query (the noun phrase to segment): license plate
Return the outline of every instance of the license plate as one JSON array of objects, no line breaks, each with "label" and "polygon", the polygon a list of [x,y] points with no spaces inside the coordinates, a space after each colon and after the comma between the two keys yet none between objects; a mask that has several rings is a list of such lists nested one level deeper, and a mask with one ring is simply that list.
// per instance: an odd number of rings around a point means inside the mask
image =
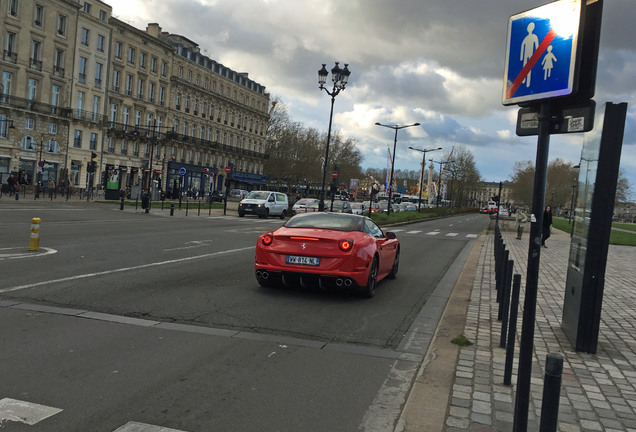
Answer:
[{"label": "license plate", "polygon": [[307,265],[318,266],[320,263],[320,258],[315,257],[297,256],[287,256],[286,261],[287,264],[294,264]]}]

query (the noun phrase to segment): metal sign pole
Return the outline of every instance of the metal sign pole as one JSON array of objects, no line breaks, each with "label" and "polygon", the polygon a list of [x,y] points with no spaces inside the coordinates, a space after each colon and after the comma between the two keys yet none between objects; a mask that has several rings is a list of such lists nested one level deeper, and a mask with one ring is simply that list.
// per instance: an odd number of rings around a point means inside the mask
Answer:
[{"label": "metal sign pole", "polygon": [[526,283],[520,346],[517,387],[514,416],[513,431],[518,432],[525,432],[527,428],[532,366],[534,330],[536,317],[536,305],[540,260],[543,217],[549,149],[550,129],[550,101],[543,101],[541,105],[539,117],[539,126],[536,159],[532,213],[533,219],[531,224]]}]

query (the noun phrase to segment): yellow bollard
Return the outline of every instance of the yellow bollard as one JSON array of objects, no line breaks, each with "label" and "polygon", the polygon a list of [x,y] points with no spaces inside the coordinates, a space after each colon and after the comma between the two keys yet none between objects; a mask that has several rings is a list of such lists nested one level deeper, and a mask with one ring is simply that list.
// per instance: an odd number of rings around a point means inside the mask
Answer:
[{"label": "yellow bollard", "polygon": [[32,251],[39,251],[39,240],[40,226],[41,218],[33,218],[32,220],[30,233],[29,250]]}]

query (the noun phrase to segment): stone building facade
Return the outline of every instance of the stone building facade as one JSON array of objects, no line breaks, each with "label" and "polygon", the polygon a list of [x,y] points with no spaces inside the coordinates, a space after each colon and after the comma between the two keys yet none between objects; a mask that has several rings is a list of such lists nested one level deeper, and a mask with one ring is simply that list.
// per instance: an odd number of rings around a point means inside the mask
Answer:
[{"label": "stone building facade", "polygon": [[252,189],[264,184],[265,132],[269,116],[269,96],[264,86],[202,54],[197,44],[183,36],[164,32],[156,22],[141,30],[111,16],[113,8],[98,0],[8,0],[8,5],[0,13],[0,31],[4,47],[0,71],[0,179],[4,184],[10,172],[24,178],[27,185],[44,184],[51,178],[57,185],[83,189],[100,184],[113,199],[122,190],[134,196],[149,187],[155,195],[161,190],[175,196],[185,190],[201,193],[224,187],[227,179],[232,187]]}]

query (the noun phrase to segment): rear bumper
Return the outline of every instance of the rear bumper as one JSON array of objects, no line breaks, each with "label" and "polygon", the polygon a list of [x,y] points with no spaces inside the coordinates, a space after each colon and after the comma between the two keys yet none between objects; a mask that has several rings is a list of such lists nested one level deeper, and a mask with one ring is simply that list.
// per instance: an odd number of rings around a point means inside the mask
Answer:
[{"label": "rear bumper", "polygon": [[334,289],[358,289],[366,285],[367,274],[355,276],[350,273],[336,274],[328,274],[317,272],[304,272],[275,269],[268,268],[267,266],[256,266],[255,275],[258,281],[268,281],[277,284],[294,287],[299,286],[305,288]]}]

